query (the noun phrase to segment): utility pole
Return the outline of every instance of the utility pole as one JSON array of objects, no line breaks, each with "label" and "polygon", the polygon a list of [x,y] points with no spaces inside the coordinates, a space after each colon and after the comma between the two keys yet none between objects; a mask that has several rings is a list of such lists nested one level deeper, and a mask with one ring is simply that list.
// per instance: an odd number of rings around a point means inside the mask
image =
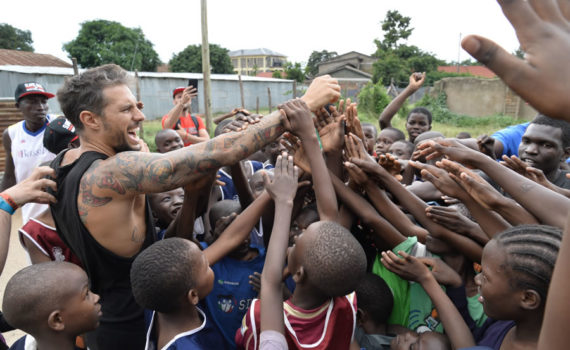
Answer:
[{"label": "utility pole", "polygon": [[211,98],[210,71],[210,60],[208,36],[207,15],[207,0],[201,0],[201,20],[202,42],[202,63],[204,95],[204,103],[206,119],[206,127],[209,134],[212,129]]}]

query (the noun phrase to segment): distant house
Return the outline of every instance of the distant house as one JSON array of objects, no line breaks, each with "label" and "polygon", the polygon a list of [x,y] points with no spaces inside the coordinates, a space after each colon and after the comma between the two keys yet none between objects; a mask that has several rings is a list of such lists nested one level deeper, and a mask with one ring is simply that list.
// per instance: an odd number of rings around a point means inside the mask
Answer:
[{"label": "distant house", "polygon": [[453,66],[439,66],[437,69],[438,71],[452,73],[467,73],[471,75],[476,77],[489,78],[495,78],[496,74],[485,66],[459,66],[459,72],[457,65]]},{"label": "distant house", "polygon": [[260,48],[258,49],[246,49],[231,51],[229,53],[235,73],[243,75],[255,75],[261,72],[266,72],[283,71],[287,57],[287,56],[265,48]]},{"label": "distant house", "polygon": [[339,81],[344,96],[354,98],[358,93],[362,87],[372,80],[372,76],[373,64],[377,59],[373,57],[353,51],[332,58],[318,65],[318,76],[327,74]]},{"label": "distant house", "polygon": [[42,54],[31,52],[16,50],[0,49],[0,65],[34,66],[51,67],[64,67],[69,68],[73,65],[54,56],[47,54]]}]

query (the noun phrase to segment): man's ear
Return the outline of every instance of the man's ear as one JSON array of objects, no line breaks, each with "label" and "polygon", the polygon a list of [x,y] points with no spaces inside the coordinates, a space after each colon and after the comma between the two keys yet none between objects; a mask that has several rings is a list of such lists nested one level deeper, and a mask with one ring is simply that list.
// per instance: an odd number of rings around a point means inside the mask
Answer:
[{"label": "man's ear", "polygon": [[520,301],[521,305],[522,308],[528,310],[535,310],[540,307],[542,303],[542,299],[538,293],[534,290],[530,289],[527,289],[522,292],[523,293]]},{"label": "man's ear", "polygon": [[49,328],[55,331],[62,332],[65,328],[65,326],[63,318],[60,310],[55,310],[49,314],[48,319],[48,324]]},{"label": "man's ear", "polygon": [[298,284],[303,283],[306,277],[306,273],[304,271],[304,267],[302,266],[301,265],[297,271],[293,273],[292,277],[296,284]]},{"label": "man's ear", "polygon": [[187,298],[190,303],[195,306],[197,305],[200,299],[200,297],[197,290],[193,288],[188,291]]},{"label": "man's ear", "polygon": [[92,129],[98,130],[102,127],[101,118],[101,117],[90,111],[85,110],[80,113],[79,118],[81,122],[84,126],[89,128]]}]

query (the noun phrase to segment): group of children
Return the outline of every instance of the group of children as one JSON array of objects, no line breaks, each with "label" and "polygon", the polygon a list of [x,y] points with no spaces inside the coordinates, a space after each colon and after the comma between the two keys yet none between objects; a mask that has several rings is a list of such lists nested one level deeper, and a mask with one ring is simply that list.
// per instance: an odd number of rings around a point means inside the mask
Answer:
[{"label": "group of children", "polygon": [[[570,175],[566,163],[570,154],[570,123],[540,114],[528,124],[488,136],[447,138],[431,129],[432,119],[428,109],[415,107],[407,116],[406,135],[389,124],[408,96],[423,83],[425,75],[414,72],[404,93],[393,100],[379,118],[380,133],[374,125],[359,122],[355,103],[341,101],[338,106],[330,104],[311,112],[303,100],[291,100],[279,106],[285,126],[294,120],[296,135],[288,133],[251,156],[175,190],[148,195],[159,240],[136,256],[129,272],[135,302],[145,309],[146,349],[534,349],[545,344],[563,344],[564,334],[550,332],[555,340],[546,339],[542,319],[554,328],[558,313],[567,311],[567,302],[557,314],[552,302],[563,302],[564,293],[549,286],[563,287],[568,267],[556,264],[557,258],[568,260],[567,244],[562,239],[570,207]],[[50,255],[44,248],[54,242],[43,242],[36,226],[20,230],[24,244],[47,256],[15,274],[6,287],[2,308],[6,323],[29,334],[11,346],[15,349],[69,349],[82,346],[82,336],[98,327],[103,300],[90,291],[89,279],[72,254]],[[1,193],[0,230],[5,231],[6,220],[16,207],[30,201],[52,202],[54,197],[18,196],[21,192],[55,186],[36,176]],[[264,119],[240,110],[234,117],[218,124],[216,135],[239,132]],[[156,135],[157,150],[164,154],[184,147],[179,134],[167,128]],[[539,110],[570,121],[570,117],[554,107],[535,103]],[[468,50],[478,56],[479,49],[467,41]],[[566,91],[556,91],[553,101]]]}]

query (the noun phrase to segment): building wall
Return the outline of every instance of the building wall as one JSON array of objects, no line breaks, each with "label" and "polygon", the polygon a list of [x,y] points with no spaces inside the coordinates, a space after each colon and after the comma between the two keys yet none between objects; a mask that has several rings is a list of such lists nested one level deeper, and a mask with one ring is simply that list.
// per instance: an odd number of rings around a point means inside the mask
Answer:
[{"label": "building wall", "polygon": [[[141,73],[139,78],[141,95],[141,99],[144,103],[144,114],[150,120],[162,117],[173,107],[172,96],[172,90],[177,87],[187,85],[189,76],[198,80],[198,96],[193,100],[192,109],[194,113],[204,113],[203,81],[200,74],[146,73]],[[256,103],[256,97],[259,97],[260,109],[268,109],[268,93],[266,89],[270,88],[273,109],[278,104],[286,101],[292,97],[293,82],[291,80],[244,77],[243,81],[245,108],[255,111]],[[224,113],[241,106],[239,83],[236,75],[217,75],[217,78],[213,75],[211,80],[212,108],[213,113]],[[15,88],[19,82],[36,81],[42,83],[48,92],[56,93],[63,84],[66,74],[52,74],[22,73],[0,70],[0,97],[14,97]],[[52,114],[62,114],[57,97],[47,101]],[[134,95],[137,91],[134,85],[130,87]],[[176,74],[181,77],[171,77]]]},{"label": "building wall", "polygon": [[[233,67],[235,72],[239,74],[246,75],[252,75],[256,67],[257,73],[262,72],[272,72],[278,70],[283,71],[284,66],[286,59],[286,57],[273,56],[269,55],[254,55],[250,56],[237,56],[231,57]],[[276,65],[274,61],[279,61],[281,64]]]},{"label": "building wall", "polygon": [[431,94],[435,95],[441,92],[446,93],[448,108],[454,113],[477,117],[508,114],[509,115],[523,119],[531,119],[535,116],[537,112],[516,95],[499,79],[485,79],[469,77],[455,77],[453,78],[445,78],[437,82],[432,90]]}]

